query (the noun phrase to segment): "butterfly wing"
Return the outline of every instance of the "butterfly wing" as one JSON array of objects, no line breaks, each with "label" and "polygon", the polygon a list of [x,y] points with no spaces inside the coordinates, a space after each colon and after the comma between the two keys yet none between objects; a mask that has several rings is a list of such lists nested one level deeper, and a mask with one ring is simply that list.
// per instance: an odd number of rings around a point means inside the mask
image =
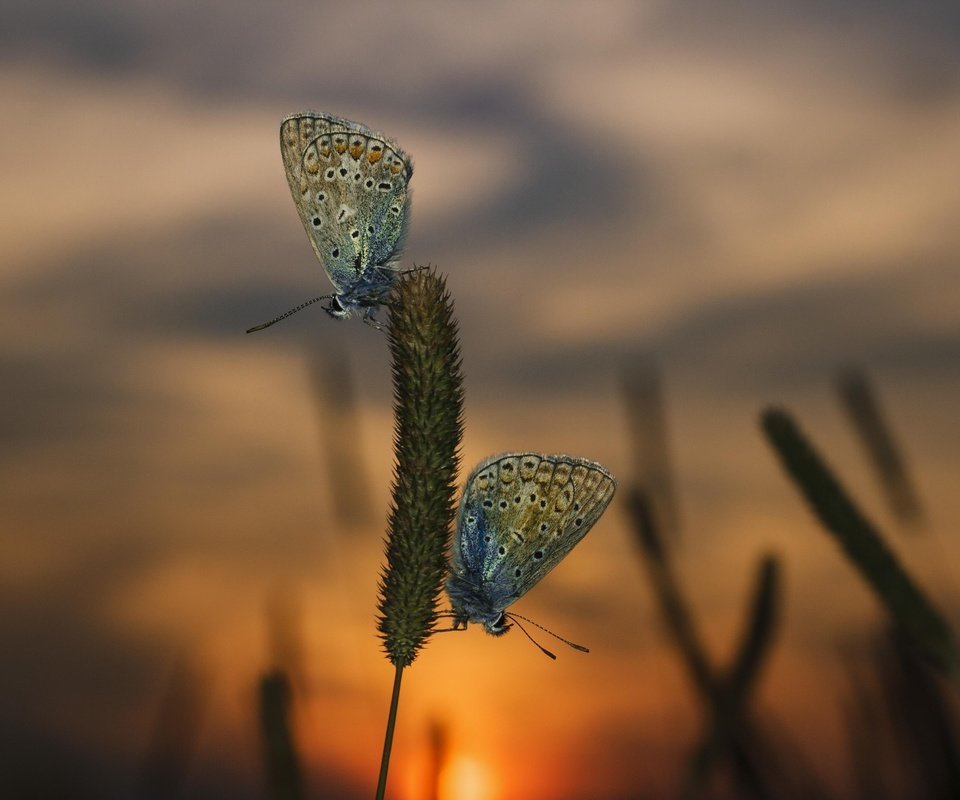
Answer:
[{"label": "butterfly wing", "polygon": [[497,610],[503,610],[535,585],[568,554],[597,521],[613,497],[617,483],[612,475],[598,463],[565,455],[511,454],[494,456],[480,463],[468,477],[460,507],[452,557],[454,572],[473,584],[485,605]]},{"label": "butterfly wing", "polygon": [[317,256],[338,293],[350,295],[367,287],[393,284],[391,279],[377,273],[394,268],[391,263],[399,257],[408,224],[410,196],[408,184],[413,171],[410,159],[394,142],[361,124],[327,114],[307,111],[289,116],[282,121],[280,131],[281,151],[286,175],[296,208]]}]

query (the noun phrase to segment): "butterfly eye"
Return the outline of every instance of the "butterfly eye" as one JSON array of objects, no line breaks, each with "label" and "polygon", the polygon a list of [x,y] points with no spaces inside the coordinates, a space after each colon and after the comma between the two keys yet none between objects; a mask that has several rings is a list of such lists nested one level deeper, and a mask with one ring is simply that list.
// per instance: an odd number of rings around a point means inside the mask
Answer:
[{"label": "butterfly eye", "polygon": [[517,495],[514,499],[515,504],[519,504],[521,500],[521,496],[519,495]]},{"label": "butterfly eye", "polygon": [[580,525],[581,527],[583,520],[579,517],[575,519],[575,526],[579,527]]},{"label": "butterfly eye", "polygon": [[499,505],[501,509],[505,509],[509,506],[508,505],[507,501],[503,500],[501,500],[499,504]]},{"label": "butterfly eye", "polygon": [[541,523],[540,527],[540,531],[542,532],[546,532],[549,528],[548,524],[544,522],[545,523]]},{"label": "butterfly eye", "polygon": [[476,523],[476,517],[471,515],[466,518],[467,524],[472,525]]},{"label": "butterfly eye", "polygon": [[538,550],[534,552],[533,556],[535,560],[539,560],[543,558],[543,552],[542,550]]},{"label": "butterfly eye", "polygon": [[535,493],[531,493],[530,496],[530,502],[532,503],[536,501],[536,495]]},{"label": "butterfly eye", "polygon": [[488,508],[492,508],[494,504],[492,500],[488,499],[483,501],[483,503],[484,507]]},{"label": "butterfly eye", "polygon": [[340,251],[338,247],[334,247],[331,253],[332,257],[336,259],[340,256]]},{"label": "butterfly eye", "polygon": [[504,546],[501,545],[498,549],[498,554],[502,556],[506,554],[506,550]]},{"label": "butterfly eye", "polygon": [[580,504],[579,502],[575,502],[573,506],[573,509],[575,512],[580,510]]}]

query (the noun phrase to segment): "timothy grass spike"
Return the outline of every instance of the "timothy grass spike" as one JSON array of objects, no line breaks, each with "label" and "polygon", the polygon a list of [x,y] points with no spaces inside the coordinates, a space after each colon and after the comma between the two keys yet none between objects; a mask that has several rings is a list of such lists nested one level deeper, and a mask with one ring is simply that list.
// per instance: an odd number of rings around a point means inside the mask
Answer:
[{"label": "timothy grass spike", "polygon": [[392,357],[395,423],[395,462],[386,547],[386,565],[381,576],[378,628],[391,663],[401,668],[410,664],[435,626],[439,596],[447,570],[447,550],[454,513],[454,497],[462,432],[463,386],[457,328],[451,298],[444,281],[434,270],[418,270],[405,273],[396,286],[389,307],[388,339]]}]

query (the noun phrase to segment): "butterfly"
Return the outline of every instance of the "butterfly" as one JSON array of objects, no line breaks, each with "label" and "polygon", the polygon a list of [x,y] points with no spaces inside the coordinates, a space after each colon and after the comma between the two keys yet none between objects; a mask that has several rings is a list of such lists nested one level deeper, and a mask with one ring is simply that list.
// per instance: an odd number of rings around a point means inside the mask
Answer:
[{"label": "butterfly", "polygon": [[531,453],[508,453],[489,457],[476,466],[467,479],[459,508],[446,590],[451,603],[454,629],[465,629],[470,622],[482,624],[487,633],[500,636],[511,627],[506,609],[534,586],[569,553],[598,520],[613,498],[617,481],[601,464],[568,455],[546,455]]},{"label": "butterfly", "polygon": [[248,334],[267,327],[319,300],[331,300],[324,308],[331,317],[343,319],[359,313],[364,321],[379,327],[375,315],[401,273],[399,260],[410,216],[410,180],[414,171],[409,157],[396,143],[362,124],[321,112],[305,111],[287,116],[280,125],[280,145],[285,172],[295,206],[316,254],[336,292],[311,299],[271,321],[247,330]]}]

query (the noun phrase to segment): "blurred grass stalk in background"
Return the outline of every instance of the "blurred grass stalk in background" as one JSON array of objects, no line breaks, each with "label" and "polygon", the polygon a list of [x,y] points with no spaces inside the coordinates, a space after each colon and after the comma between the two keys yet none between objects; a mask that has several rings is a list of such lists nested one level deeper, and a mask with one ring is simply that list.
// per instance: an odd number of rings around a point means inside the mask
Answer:
[{"label": "blurred grass stalk in background", "polygon": [[301,764],[293,736],[291,719],[292,703],[292,693],[290,683],[285,672],[278,669],[265,674],[261,679],[259,690],[261,734],[271,800],[301,800],[304,796]]},{"label": "blurred grass stalk in background", "polygon": [[666,405],[660,367],[649,358],[639,358],[635,364],[623,365],[620,383],[624,401],[626,421],[630,437],[635,484],[644,490],[646,501],[655,517],[659,534],[666,540],[679,540],[681,523],[670,452]]},{"label": "blurred grass stalk in background", "polygon": [[834,536],[844,553],[871,587],[898,627],[936,668],[956,682],[960,677],[955,636],[945,619],[903,567],[874,526],[857,507],[788,413],[780,409],[768,409],[762,414],[761,423],[767,438],[788,474],[797,486],[822,524]]},{"label": "blurred grass stalk in background", "polygon": [[[676,576],[669,553],[670,547],[660,532],[654,507],[641,487],[634,485],[628,497],[630,516],[666,630],[676,646],[704,711],[705,726],[701,740],[692,751],[679,794],[681,798],[701,797],[720,761],[728,760],[740,789],[755,797],[788,797],[779,771],[770,767],[775,763],[765,734],[754,721],[749,708],[750,698],[755,694],[762,666],[767,659],[780,618],[780,569],[778,561],[772,556],[762,557],[758,568],[755,588],[742,639],[731,665],[725,669],[715,669],[711,664]],[[816,782],[812,777],[803,781],[805,792],[796,796],[817,797]]]},{"label": "blurred grass stalk in background", "polygon": [[315,402],[320,443],[319,451],[324,458],[325,476],[335,520],[341,528],[364,528],[380,515],[375,515],[369,489],[371,472],[365,462],[363,449],[357,446],[357,442],[362,441],[362,429],[355,384],[349,362],[343,354],[326,352],[314,352],[307,357],[307,364]]},{"label": "blurred grass stalk in background", "polygon": [[893,514],[902,523],[912,526],[919,526],[923,520],[923,511],[914,483],[911,479],[902,448],[897,445],[893,432],[882,411],[878,394],[862,370],[849,366],[839,374],[836,384],[841,403],[879,482],[880,487]]}]

